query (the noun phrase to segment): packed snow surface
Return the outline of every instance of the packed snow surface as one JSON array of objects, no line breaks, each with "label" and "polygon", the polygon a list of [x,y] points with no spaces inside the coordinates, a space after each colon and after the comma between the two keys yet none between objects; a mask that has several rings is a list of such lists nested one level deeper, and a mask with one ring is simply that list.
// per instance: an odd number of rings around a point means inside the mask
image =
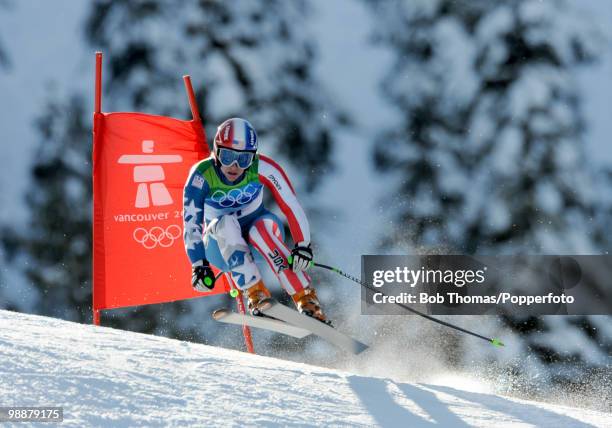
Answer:
[{"label": "packed snow surface", "polygon": [[369,377],[235,351],[159,337],[73,323],[51,318],[0,311],[0,406],[61,406],[65,409],[63,426],[83,427],[88,426],[316,426],[489,427],[612,427],[612,414],[532,402],[470,391],[458,381],[444,386],[436,385],[401,383],[388,379]]}]

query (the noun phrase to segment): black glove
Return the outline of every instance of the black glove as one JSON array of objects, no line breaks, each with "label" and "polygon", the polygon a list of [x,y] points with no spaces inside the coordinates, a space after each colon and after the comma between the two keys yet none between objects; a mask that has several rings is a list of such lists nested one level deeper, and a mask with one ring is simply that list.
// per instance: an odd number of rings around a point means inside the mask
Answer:
[{"label": "black glove", "polygon": [[310,243],[302,242],[297,243],[291,252],[291,259],[289,263],[293,271],[297,273],[305,270],[310,267],[313,260],[313,253],[310,247]]},{"label": "black glove", "polygon": [[200,292],[207,292],[211,291],[214,287],[215,281],[216,279],[212,269],[208,261],[204,260],[202,265],[193,266],[192,271],[192,285],[194,289]]}]

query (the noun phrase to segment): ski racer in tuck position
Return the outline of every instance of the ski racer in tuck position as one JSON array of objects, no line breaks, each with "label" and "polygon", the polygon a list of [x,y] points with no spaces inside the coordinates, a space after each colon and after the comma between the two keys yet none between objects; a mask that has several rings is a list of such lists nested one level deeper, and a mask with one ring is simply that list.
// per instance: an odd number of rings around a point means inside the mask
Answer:
[{"label": "ski racer in tuck position", "polygon": [[[248,308],[252,315],[261,315],[258,306],[261,301],[270,297],[270,293],[264,284],[254,258],[253,249],[266,260],[284,289],[291,297],[299,312],[327,323],[309,276],[305,271],[311,264],[313,257],[310,241],[309,223],[287,176],[278,164],[271,159],[257,153],[258,145],[256,132],[248,120],[233,118],[225,121],[218,127],[211,156],[197,163],[192,167],[184,188],[184,241],[187,254],[192,264],[192,285],[199,292],[208,292],[214,288],[215,278],[210,263],[230,274],[233,281],[248,297]],[[263,187],[270,191],[287,219],[295,247],[290,251],[284,242],[283,226],[279,218],[263,206]]]}]

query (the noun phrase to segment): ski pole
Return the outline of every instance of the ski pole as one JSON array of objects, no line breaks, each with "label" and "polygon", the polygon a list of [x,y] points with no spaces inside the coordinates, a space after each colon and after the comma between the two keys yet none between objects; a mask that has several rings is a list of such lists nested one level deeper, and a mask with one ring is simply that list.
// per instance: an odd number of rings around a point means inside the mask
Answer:
[{"label": "ski pole", "polygon": [[[452,324],[430,316],[400,303],[394,302],[396,304],[404,309],[429,320],[445,326],[484,340],[497,347],[505,346],[500,339],[487,337]],[[377,292],[381,292],[374,289],[355,277],[344,272],[338,268],[319,263],[312,262],[312,265],[332,271],[350,280],[359,284],[365,288]]]},{"label": "ski pole", "polygon": [[[239,294],[239,292],[237,288],[234,288],[232,287],[229,292],[229,294],[232,298],[236,298]],[[215,282],[223,275],[227,272],[220,270],[218,274],[215,277]]]}]

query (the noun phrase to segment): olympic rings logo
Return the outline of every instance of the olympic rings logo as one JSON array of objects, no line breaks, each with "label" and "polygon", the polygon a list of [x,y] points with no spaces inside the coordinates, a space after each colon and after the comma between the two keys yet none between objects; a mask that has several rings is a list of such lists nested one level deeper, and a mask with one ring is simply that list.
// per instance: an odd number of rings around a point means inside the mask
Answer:
[{"label": "olympic rings logo", "polygon": [[148,230],[140,227],[134,230],[133,235],[134,240],[139,243],[142,244],[145,249],[151,249],[155,248],[159,245],[160,247],[167,248],[173,245],[174,243],[182,234],[181,228],[177,225],[170,225],[165,230],[161,227],[156,226]]},{"label": "olympic rings logo", "polygon": [[243,205],[253,200],[259,189],[259,188],[250,183],[243,188],[230,189],[227,193],[222,190],[217,190],[211,195],[211,199],[222,207],[226,208],[234,206],[237,204]]}]

